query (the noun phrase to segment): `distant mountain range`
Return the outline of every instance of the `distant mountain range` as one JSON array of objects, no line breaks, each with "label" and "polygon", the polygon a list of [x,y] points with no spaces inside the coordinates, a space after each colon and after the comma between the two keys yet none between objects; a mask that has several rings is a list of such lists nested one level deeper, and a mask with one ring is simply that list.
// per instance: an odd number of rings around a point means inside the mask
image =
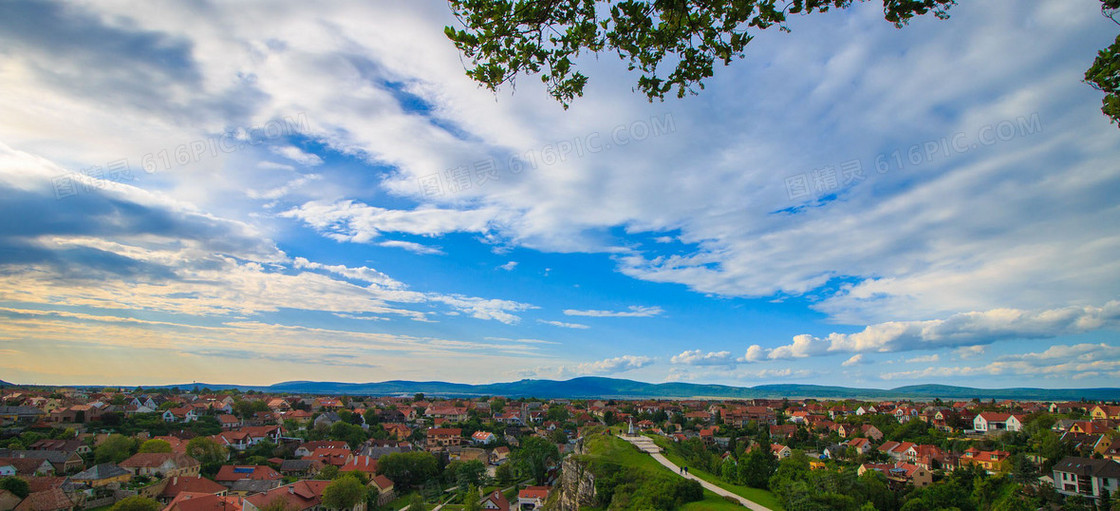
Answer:
[{"label": "distant mountain range", "polygon": [[[552,398],[673,398],[741,399],[762,398],[890,399],[897,398],[928,400],[936,398],[960,400],[971,399],[998,399],[1060,401],[1085,399],[1094,400],[1115,400],[1120,398],[1120,388],[1047,389],[1039,388],[1017,388],[987,389],[942,385],[917,385],[886,389],[794,384],[778,384],[743,387],[675,382],[655,384],[630,380],[600,377],[581,377],[563,381],[526,379],[514,382],[483,384],[465,384],[434,381],[423,382],[394,380],[382,382],[360,383],[293,381],[261,386],[195,383],[149,387],[191,389],[197,388],[254,390],[269,393],[328,394],[394,396],[421,393],[432,396],[455,397],[496,396]],[[0,380],[0,386],[11,385]]]},{"label": "distant mountain range", "polygon": [[385,382],[355,383],[293,381],[264,386],[211,385],[201,384],[177,385],[183,389],[208,387],[212,389],[235,388],[275,393],[378,395],[410,395],[418,393],[435,396],[456,397],[487,396],[558,398],[710,398],[733,399],[768,398],[820,398],[841,399],[846,398],[879,399],[902,398],[931,400],[935,398],[956,399],[1070,400],[1114,400],[1120,398],[1120,388],[1049,389],[1031,388],[986,389],[943,385],[917,385],[888,389],[792,384],[777,384],[748,387],[686,383],[670,383],[654,384],[630,380],[600,377],[581,377],[563,381],[527,379],[514,382],[483,384],[463,384],[433,381],[423,382],[394,380]]}]

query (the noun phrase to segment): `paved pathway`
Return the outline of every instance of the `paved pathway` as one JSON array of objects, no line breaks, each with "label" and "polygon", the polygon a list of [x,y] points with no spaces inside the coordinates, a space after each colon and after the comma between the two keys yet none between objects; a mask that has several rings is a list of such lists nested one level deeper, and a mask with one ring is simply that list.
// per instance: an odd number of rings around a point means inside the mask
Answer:
[{"label": "paved pathway", "polygon": [[721,496],[730,497],[738,501],[748,508],[755,511],[773,511],[773,510],[731,492],[716,485],[690,474],[683,474],[680,467],[673,463],[660,453],[661,449],[657,446],[651,438],[645,436],[631,437],[624,435],[619,435],[619,437],[633,444],[641,450],[649,454],[660,463],[679,475],[686,478],[698,481],[704,488],[713,492]]}]

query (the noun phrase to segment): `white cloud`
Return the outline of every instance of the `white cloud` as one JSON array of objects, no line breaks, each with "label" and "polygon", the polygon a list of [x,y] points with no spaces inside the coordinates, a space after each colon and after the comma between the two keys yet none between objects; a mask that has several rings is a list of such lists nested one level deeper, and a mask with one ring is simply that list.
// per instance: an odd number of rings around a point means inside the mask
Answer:
[{"label": "white cloud", "polygon": [[664,312],[662,308],[657,306],[629,306],[627,311],[589,310],[583,310],[567,309],[562,312],[566,315],[575,316],[598,317],[651,317],[660,315]]},{"label": "white cloud", "polygon": [[498,267],[506,271],[511,271],[513,270],[517,267],[518,263],[517,261],[510,261]]},{"label": "white cloud", "polygon": [[549,320],[538,319],[538,322],[555,326],[560,327],[574,329],[587,329],[590,327],[584,324],[564,322]]},{"label": "white cloud", "polygon": [[733,364],[735,361],[730,351],[710,352],[704,352],[703,350],[697,349],[698,350],[686,351],[672,357],[670,361],[674,364],[695,365],[720,365]]},{"label": "white cloud", "polygon": [[939,354],[934,354],[928,355],[915,357],[905,360],[906,363],[930,363],[939,362],[940,358]]},{"label": "white cloud", "polygon": [[[803,334],[795,336],[791,344],[766,350],[765,358],[773,360],[786,360],[833,353],[897,352],[939,348],[951,348],[984,345],[1004,340],[1049,338],[1120,327],[1120,301],[1113,301],[1099,307],[1086,306],[1036,311],[1005,309],[957,314],[942,320],[891,322],[867,326],[864,330],[851,334],[833,333],[823,338]],[[748,353],[747,361],[762,360],[763,348],[755,349]]]},{"label": "white cloud", "polygon": [[400,248],[413,253],[424,255],[441,255],[445,253],[439,247],[435,247],[413,242],[397,240],[386,240],[377,244],[384,247]]},{"label": "white cloud", "polygon": [[841,365],[847,367],[862,364],[864,363],[863,358],[863,354],[856,354],[844,361]]},{"label": "white cloud", "polygon": [[279,216],[299,219],[331,239],[359,243],[367,243],[387,232],[432,236],[456,232],[471,232],[480,233],[488,231],[497,212],[491,209],[465,210],[431,208],[410,210],[398,210],[375,207],[349,200],[334,202],[312,201],[285,212]]},{"label": "white cloud", "polygon": [[533,378],[569,378],[581,376],[599,376],[610,375],[644,368],[654,363],[656,359],[646,356],[625,355],[591,362],[585,362],[566,365],[549,366],[514,370],[510,373],[518,377]]},{"label": "white cloud", "polygon": [[1042,352],[1015,354],[1002,356],[984,365],[976,366],[929,367],[925,369],[887,373],[880,376],[887,380],[922,380],[932,378],[946,378],[981,375],[988,376],[1034,376],[1057,380],[1078,379],[1093,377],[1113,377],[1120,376],[1120,347],[1102,343],[1084,343],[1075,345],[1055,345]]},{"label": "white cloud", "polygon": [[295,162],[305,166],[318,166],[323,164],[323,160],[317,155],[305,152],[299,148],[292,146],[271,147],[271,149],[274,153]]},{"label": "white cloud", "polygon": [[953,352],[958,359],[964,360],[978,357],[982,355],[986,352],[987,346],[977,345],[975,346],[966,346],[955,349]]},{"label": "white cloud", "polygon": [[624,355],[619,357],[610,358],[594,362],[577,364],[574,369],[575,373],[581,375],[594,375],[613,374],[642,368],[654,363],[654,358],[643,356]]}]

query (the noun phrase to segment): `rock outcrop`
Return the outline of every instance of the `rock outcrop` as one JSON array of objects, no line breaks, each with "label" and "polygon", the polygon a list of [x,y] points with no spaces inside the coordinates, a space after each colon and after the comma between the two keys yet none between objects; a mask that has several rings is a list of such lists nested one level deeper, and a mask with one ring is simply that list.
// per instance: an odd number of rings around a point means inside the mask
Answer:
[{"label": "rock outcrop", "polygon": [[587,462],[581,456],[575,455],[566,457],[562,463],[559,490],[559,498],[555,500],[556,505],[551,511],[578,511],[581,507],[594,506],[596,502],[595,478],[591,471]]}]

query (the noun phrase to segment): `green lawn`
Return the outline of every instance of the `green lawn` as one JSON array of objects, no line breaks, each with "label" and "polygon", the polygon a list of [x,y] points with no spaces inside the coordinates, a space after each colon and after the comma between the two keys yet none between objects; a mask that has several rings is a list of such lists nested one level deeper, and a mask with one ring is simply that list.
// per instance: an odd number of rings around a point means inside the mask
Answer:
[{"label": "green lawn", "polygon": [[[607,458],[613,462],[643,470],[673,474],[670,469],[660,464],[649,455],[640,451],[630,443],[614,436],[596,435],[585,438],[585,444],[590,448],[588,452],[595,452],[593,456]],[[722,497],[708,490],[704,490],[705,500],[689,503],[682,507],[682,511],[714,511],[738,509],[745,509],[741,505],[727,501]],[[770,493],[766,492],[774,501],[775,507],[765,502],[758,502],[764,505],[780,510],[781,508]],[[738,493],[734,488],[725,488],[730,491]],[[751,500],[756,499],[742,495]]]},{"label": "green lawn", "polygon": [[701,501],[693,502],[687,504],[680,509],[683,511],[712,511],[735,510],[741,511],[747,508],[739,504],[731,502],[709,491],[705,491],[705,499]]},{"label": "green lawn", "polygon": [[[779,511],[783,510],[781,503],[773,493],[766,490],[728,483],[720,478],[699,468],[689,467],[689,473],[747,499],[772,509]],[[668,459],[679,466],[689,465],[684,459],[675,453],[673,442],[663,437],[650,436],[662,450],[662,454]]]},{"label": "green lawn", "polygon": [[[400,496],[386,505],[381,509],[387,509],[393,511],[397,511],[408,506],[411,502],[411,498],[416,492],[413,492]],[[425,504],[429,509],[434,506],[429,504]]]}]

